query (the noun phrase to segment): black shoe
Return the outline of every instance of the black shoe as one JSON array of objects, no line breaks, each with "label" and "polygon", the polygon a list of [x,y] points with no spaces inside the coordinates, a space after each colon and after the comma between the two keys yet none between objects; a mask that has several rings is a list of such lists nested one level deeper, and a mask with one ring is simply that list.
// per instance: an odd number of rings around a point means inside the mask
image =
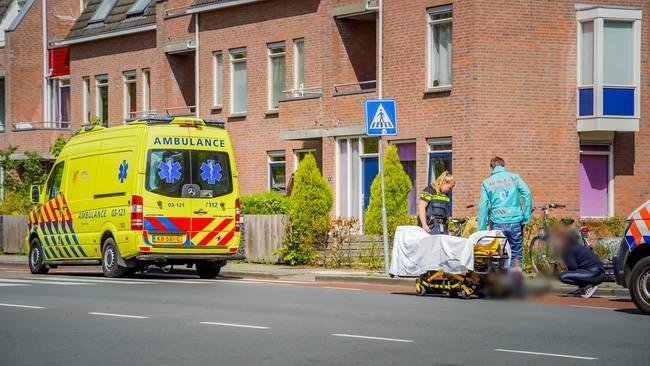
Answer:
[{"label": "black shoe", "polygon": [[581,287],[577,289],[568,293],[567,295],[570,296],[576,296],[574,297],[582,296],[585,292],[585,288],[583,287]]}]

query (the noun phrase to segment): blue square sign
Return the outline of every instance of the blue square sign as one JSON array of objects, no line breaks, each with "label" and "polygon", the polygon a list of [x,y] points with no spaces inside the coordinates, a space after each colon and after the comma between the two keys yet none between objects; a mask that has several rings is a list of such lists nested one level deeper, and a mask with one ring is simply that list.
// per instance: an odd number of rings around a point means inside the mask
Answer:
[{"label": "blue square sign", "polygon": [[366,126],[366,134],[369,136],[381,136],[396,135],[398,134],[397,123],[397,112],[395,100],[383,99],[379,100],[366,100],[365,104]]}]

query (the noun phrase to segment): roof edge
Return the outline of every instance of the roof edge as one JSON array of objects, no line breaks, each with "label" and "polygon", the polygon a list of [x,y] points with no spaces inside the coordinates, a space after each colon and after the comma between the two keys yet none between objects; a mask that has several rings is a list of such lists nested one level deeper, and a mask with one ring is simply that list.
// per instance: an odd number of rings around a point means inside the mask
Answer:
[{"label": "roof edge", "polygon": [[88,36],[83,36],[75,38],[66,39],[52,42],[53,47],[65,46],[89,42],[132,34],[156,30],[157,28],[157,24],[148,24],[144,25],[115,31],[111,31]]},{"label": "roof edge", "polygon": [[222,9],[232,7],[261,2],[267,0],[235,0],[233,1],[218,3],[199,5],[190,5],[187,9],[187,13],[191,14],[198,13],[207,12],[209,11]]},{"label": "roof edge", "polygon": [[36,0],[27,0],[12,23],[10,25],[6,31],[7,32],[11,32],[15,31],[22,21],[26,16],[28,14],[32,7],[36,2]]}]

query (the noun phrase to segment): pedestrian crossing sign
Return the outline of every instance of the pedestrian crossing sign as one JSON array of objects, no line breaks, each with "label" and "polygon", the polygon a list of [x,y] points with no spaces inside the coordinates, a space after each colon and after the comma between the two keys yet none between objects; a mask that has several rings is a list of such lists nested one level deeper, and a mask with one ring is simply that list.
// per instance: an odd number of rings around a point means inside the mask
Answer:
[{"label": "pedestrian crossing sign", "polygon": [[366,124],[366,134],[369,136],[378,136],[397,135],[397,117],[396,104],[395,100],[382,99],[380,100],[366,100],[365,104]]}]

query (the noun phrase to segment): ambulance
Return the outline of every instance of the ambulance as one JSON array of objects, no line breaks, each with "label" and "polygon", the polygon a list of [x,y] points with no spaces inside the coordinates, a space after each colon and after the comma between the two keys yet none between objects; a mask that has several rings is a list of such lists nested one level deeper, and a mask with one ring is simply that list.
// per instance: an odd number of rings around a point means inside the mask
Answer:
[{"label": "ambulance", "polygon": [[121,277],[153,265],[162,267],[181,264],[195,267],[200,278],[215,278],[227,261],[245,258],[239,248],[241,223],[238,178],[231,142],[223,123],[191,118],[164,118],[136,120],[120,127],[85,126],[68,141],[56,161],[44,185],[32,187],[32,200],[36,205],[29,217],[29,227],[25,242],[31,273],[44,275],[52,268],[63,265],[101,265],[106,277]]}]

